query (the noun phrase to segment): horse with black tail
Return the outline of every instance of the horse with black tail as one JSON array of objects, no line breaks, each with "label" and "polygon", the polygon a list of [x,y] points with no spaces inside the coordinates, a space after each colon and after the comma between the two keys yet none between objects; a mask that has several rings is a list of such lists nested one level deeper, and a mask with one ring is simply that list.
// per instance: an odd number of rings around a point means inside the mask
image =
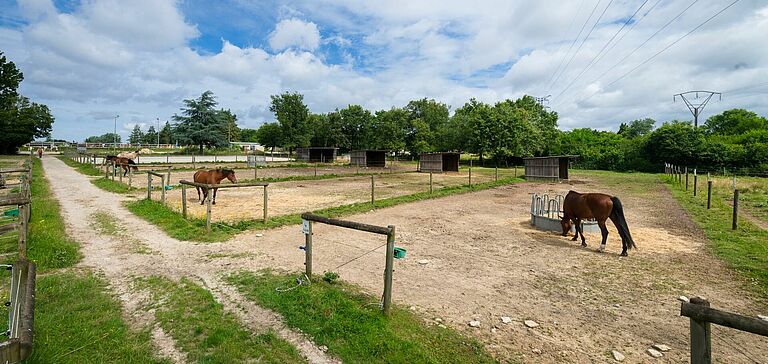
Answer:
[{"label": "horse with black tail", "polygon": [[576,241],[580,234],[583,248],[587,246],[583,232],[581,221],[588,219],[595,219],[597,222],[602,234],[602,240],[599,251],[604,252],[608,235],[608,231],[606,225],[606,220],[610,218],[616,227],[622,240],[622,251],[621,256],[627,256],[627,250],[633,248],[638,248],[633,240],[624,216],[623,207],[618,197],[600,193],[589,193],[583,194],[573,191],[569,191],[564,200],[563,205],[563,215],[561,220],[561,224],[563,229],[563,236],[567,236],[573,221],[573,225],[576,231],[571,241]]},{"label": "horse with black tail", "polygon": [[110,155],[106,156],[102,165],[111,162],[113,162],[116,167],[120,167],[124,170],[123,177],[127,175],[129,168],[134,170],[134,171],[138,172],[138,168],[136,164],[132,159]]}]

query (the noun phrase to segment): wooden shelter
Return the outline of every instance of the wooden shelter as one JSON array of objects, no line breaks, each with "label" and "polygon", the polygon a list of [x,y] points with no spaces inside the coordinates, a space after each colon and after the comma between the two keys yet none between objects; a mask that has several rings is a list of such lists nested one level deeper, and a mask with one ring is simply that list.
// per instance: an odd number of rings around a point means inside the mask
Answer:
[{"label": "wooden shelter", "polygon": [[454,152],[440,152],[436,153],[423,153],[420,155],[419,166],[419,171],[424,172],[445,172],[450,171],[459,172],[459,167],[460,153]]},{"label": "wooden shelter", "polygon": [[382,150],[355,150],[350,152],[350,160],[351,164],[364,167],[385,167],[386,163],[386,151]]},{"label": "wooden shelter", "polygon": [[332,163],[336,160],[337,152],[338,148],[330,147],[311,147],[307,148],[296,148],[297,156],[297,161],[313,163]]},{"label": "wooden shelter", "polygon": [[525,176],[527,180],[559,181],[570,178],[568,176],[569,161],[578,157],[573,155],[563,155],[561,156],[552,156],[540,157],[524,158],[525,168]]}]

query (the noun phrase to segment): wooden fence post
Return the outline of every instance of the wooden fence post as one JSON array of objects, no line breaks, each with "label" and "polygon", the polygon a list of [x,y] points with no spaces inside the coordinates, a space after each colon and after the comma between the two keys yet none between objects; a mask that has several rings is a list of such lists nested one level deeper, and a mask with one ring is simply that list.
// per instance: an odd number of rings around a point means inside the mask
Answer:
[{"label": "wooden fence post", "polygon": [[254,180],[258,179],[258,168],[255,164],[254,167]]},{"label": "wooden fence post", "polygon": [[305,221],[308,225],[308,229],[305,233],[305,248],[304,246],[305,254],[305,273],[310,280],[312,276],[312,234],[313,236],[312,229],[312,221],[306,220]]},{"label": "wooden fence post", "polygon": [[113,182],[115,178],[115,176],[116,172],[117,174],[116,168],[116,164],[113,160],[111,164],[112,170],[112,174],[111,176]]},{"label": "wooden fence post", "polygon": [[314,176],[316,179],[317,175],[317,163],[315,163],[314,166]]},{"label": "wooden fence post", "polygon": [[685,167],[685,191],[688,191],[689,181],[688,167]]},{"label": "wooden fence post", "polygon": [[164,174],[161,178],[161,200],[163,205],[167,204],[166,203],[166,187],[165,189],[166,183],[166,178]]},{"label": "wooden fence post", "polygon": [[713,183],[710,179],[707,184],[708,184],[707,191],[708,189],[707,196],[707,209],[710,209],[711,205],[711,203],[712,187]]},{"label": "wooden fence post", "polygon": [[[692,318],[690,320],[690,333],[691,363],[694,364],[711,364],[711,332],[710,323],[705,321],[698,321]],[[690,303],[709,307],[710,303],[705,299],[697,297],[690,298]]]},{"label": "wooden fence post", "polygon": [[375,200],[375,190],[374,177],[375,176],[371,175],[371,204],[374,204]]},{"label": "wooden fence post", "polygon": [[195,161],[195,157],[193,153],[192,158],[193,169],[196,169]]},{"label": "wooden fence post", "polygon": [[147,173],[148,182],[147,183],[147,199],[150,200],[151,200],[152,179],[152,175],[149,173]]},{"label": "wooden fence post", "polygon": [[18,237],[19,245],[19,259],[27,259],[27,239],[29,226],[28,224],[29,210],[30,204],[23,204],[18,206],[19,215],[18,213],[19,225]]},{"label": "wooden fence post", "polygon": [[186,186],[185,184],[181,184],[182,194],[182,212],[183,218],[187,218],[187,203],[186,190]]},{"label": "wooden fence post", "polygon": [[389,315],[391,303],[393,270],[394,250],[395,238],[395,226],[389,225],[390,232],[387,235],[386,258],[385,265],[385,275],[383,305],[383,310],[385,315]]},{"label": "wooden fence post", "polygon": [[208,190],[206,202],[206,232],[209,233],[211,232],[211,224],[212,202],[212,196],[213,192],[211,188],[208,188]]},{"label": "wooden fence post", "polygon": [[264,185],[263,202],[263,220],[264,224],[268,224],[268,186]]},{"label": "wooden fence post", "polygon": [[514,169],[514,177],[517,178],[517,167],[515,164]]},{"label": "wooden fence post", "polygon": [[694,171],[694,180],[693,187],[694,187],[693,194],[695,198],[697,195],[697,181],[698,177],[696,173]]},{"label": "wooden fence post", "polygon": [[498,167],[496,164],[495,169],[495,181],[498,181]]},{"label": "wooden fence post", "polygon": [[170,185],[171,175],[172,166],[168,166],[167,169],[168,167],[166,182],[167,185]]},{"label": "wooden fence post", "polygon": [[739,195],[739,190],[735,188],[734,192],[733,203],[733,215],[732,226],[732,230],[736,230],[737,228],[738,209]]},{"label": "wooden fence post", "polygon": [[429,193],[432,194],[433,192],[433,172],[429,172]]},{"label": "wooden fence post", "polygon": [[[123,175],[122,173],[118,173],[119,177],[119,182],[122,183]],[[124,166],[124,164],[121,164],[121,170]]]}]

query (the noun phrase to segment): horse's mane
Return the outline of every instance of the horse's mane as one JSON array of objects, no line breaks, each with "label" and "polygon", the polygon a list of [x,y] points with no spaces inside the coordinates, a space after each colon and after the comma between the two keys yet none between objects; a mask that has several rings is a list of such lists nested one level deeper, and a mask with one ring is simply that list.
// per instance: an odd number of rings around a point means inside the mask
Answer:
[{"label": "horse's mane", "polygon": [[234,170],[227,168],[223,168],[219,167],[221,168],[216,168],[216,171],[220,171],[222,173],[226,176],[231,175],[229,174],[234,174],[235,172]]}]

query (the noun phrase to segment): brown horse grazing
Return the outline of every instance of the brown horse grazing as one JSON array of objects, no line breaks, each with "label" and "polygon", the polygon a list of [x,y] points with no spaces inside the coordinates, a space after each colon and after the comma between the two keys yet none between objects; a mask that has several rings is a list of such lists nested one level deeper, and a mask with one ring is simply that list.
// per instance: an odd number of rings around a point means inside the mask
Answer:
[{"label": "brown horse grazing", "polygon": [[621,256],[627,256],[627,250],[636,247],[631,235],[623,213],[623,207],[618,197],[608,195],[600,193],[593,193],[581,194],[574,191],[569,191],[564,200],[563,205],[563,216],[561,220],[561,224],[563,229],[563,236],[566,236],[571,227],[571,219],[573,221],[576,232],[572,240],[576,241],[581,233],[582,246],[586,247],[585,239],[582,228],[581,219],[596,219],[601,230],[602,236],[602,241],[599,250],[600,252],[604,251],[607,239],[608,233],[605,222],[609,217],[616,227],[622,239],[622,244],[623,248]]},{"label": "brown horse grazing", "polygon": [[[212,184],[218,184],[225,178],[233,183],[237,183],[237,181],[234,170],[223,168],[216,168],[218,169],[204,170],[200,170],[195,173],[192,180],[197,183]],[[196,188],[201,205],[204,204],[205,200],[208,196],[208,188],[197,187]],[[212,204],[215,204],[216,192],[218,188],[213,188],[213,199]],[[203,199],[200,195],[201,189],[203,193]]]},{"label": "brown horse grazing", "polygon": [[121,166],[124,171],[123,178],[128,174],[129,167],[138,173],[138,168],[133,160],[128,158],[121,157],[109,155],[105,157],[104,164],[110,161],[114,162],[115,166]]}]

